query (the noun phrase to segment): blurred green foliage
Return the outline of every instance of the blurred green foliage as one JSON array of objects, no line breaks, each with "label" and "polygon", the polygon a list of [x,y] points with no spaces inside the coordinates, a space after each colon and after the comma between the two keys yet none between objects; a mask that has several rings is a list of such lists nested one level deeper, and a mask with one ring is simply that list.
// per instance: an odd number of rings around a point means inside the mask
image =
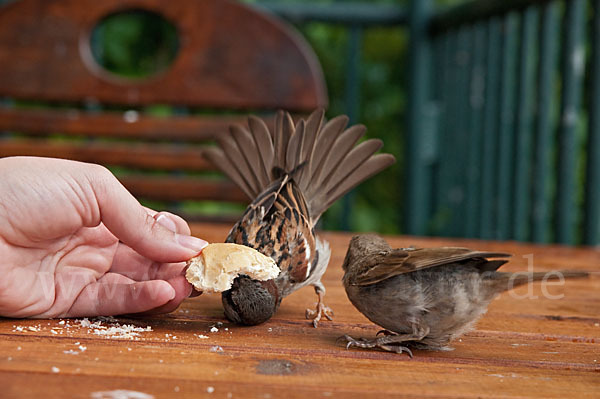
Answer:
[{"label": "blurred green foliage", "polygon": [[179,45],[176,27],[160,16],[156,14],[142,10],[129,10],[108,16],[92,31],[91,42],[92,52],[97,62],[108,70],[120,76],[131,78],[140,78],[160,72],[169,66],[176,56]]}]

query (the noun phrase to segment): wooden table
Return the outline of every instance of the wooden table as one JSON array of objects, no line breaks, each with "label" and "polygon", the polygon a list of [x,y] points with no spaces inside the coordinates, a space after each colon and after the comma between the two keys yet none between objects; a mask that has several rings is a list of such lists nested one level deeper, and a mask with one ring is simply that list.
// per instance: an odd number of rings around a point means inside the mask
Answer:
[{"label": "wooden table", "polygon": [[[334,322],[322,322],[317,330],[304,318],[304,309],[315,304],[313,288],[306,288],[285,299],[277,315],[267,323],[253,327],[239,327],[224,320],[219,295],[205,295],[187,300],[175,313],[156,317],[96,322],[97,327],[83,328],[81,320],[21,320],[3,319],[0,323],[0,398],[29,398],[54,397],[87,398],[116,397],[117,391],[130,398],[200,398],[293,398],[406,396],[411,397],[514,397],[574,398],[600,397],[600,277],[597,273],[589,279],[568,281],[564,286],[547,286],[547,293],[563,299],[545,298],[540,283],[514,291],[524,299],[506,293],[494,301],[474,331],[455,343],[455,350],[448,352],[415,351],[413,360],[405,355],[346,348],[335,339],[346,333],[356,336],[372,336],[378,329],[350,305],[341,284],[341,265],[350,234],[322,233],[332,245],[332,259],[324,280],[327,290],[326,303],[336,311]],[[398,246],[423,246],[456,245],[510,252],[516,255],[504,270],[527,270],[528,255],[532,255],[535,270],[578,269],[600,271],[600,249],[589,249],[460,240],[389,237],[390,244]],[[194,233],[211,241],[223,241],[229,226],[195,225]],[[138,326],[129,339],[105,328],[116,323]],[[105,391],[112,391],[112,396],[102,396]]]}]

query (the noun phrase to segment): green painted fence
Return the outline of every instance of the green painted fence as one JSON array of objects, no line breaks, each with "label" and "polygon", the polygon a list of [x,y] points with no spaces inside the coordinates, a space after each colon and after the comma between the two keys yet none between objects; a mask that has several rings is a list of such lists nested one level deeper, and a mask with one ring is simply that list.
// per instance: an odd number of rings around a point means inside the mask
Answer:
[{"label": "green painted fence", "polygon": [[317,21],[346,25],[351,32],[347,73],[347,112],[354,117],[359,106],[357,71],[360,67],[359,42],[363,28],[384,25],[406,25],[410,32],[408,90],[406,150],[402,180],[406,195],[402,208],[404,233],[412,234],[593,245],[600,245],[600,0],[475,0],[441,11],[429,0],[411,0],[408,7],[339,2],[325,5],[271,2],[258,4],[296,24]]},{"label": "green painted fence", "polygon": [[413,1],[409,18],[412,40],[409,85],[411,103],[408,123],[407,174],[406,179],[408,198],[404,208],[407,233],[573,244],[600,245],[600,1],[571,0],[567,1],[477,0],[440,13],[435,12],[428,1]]}]

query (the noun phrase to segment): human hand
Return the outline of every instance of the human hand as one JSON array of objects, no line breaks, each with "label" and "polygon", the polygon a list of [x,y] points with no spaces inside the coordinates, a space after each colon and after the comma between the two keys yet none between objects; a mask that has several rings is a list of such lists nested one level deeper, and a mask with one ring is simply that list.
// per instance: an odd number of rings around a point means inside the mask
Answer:
[{"label": "human hand", "polygon": [[144,312],[171,312],[193,291],[183,274],[186,260],[198,254],[208,244],[203,240],[190,236],[189,225],[180,217],[164,212],[158,213],[141,205],[106,168],[96,165],[56,159],[27,157],[0,158],[0,277],[0,315],[7,317],[32,317],[41,318],[128,314]]}]

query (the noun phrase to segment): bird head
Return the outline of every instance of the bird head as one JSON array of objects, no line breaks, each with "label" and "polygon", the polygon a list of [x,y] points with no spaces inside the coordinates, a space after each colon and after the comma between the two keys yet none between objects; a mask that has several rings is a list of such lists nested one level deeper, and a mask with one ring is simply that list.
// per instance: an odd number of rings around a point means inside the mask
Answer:
[{"label": "bird head", "polygon": [[364,234],[360,235],[352,236],[344,262],[342,266],[344,271],[348,271],[349,266],[356,263],[356,261],[379,251],[385,250],[389,250],[389,246],[383,238],[374,234]]},{"label": "bird head", "polygon": [[233,282],[232,288],[222,293],[222,302],[224,307],[225,315],[229,320],[238,324],[247,325],[255,325],[260,324],[270,319],[277,309],[281,301],[281,297],[277,287],[273,280],[261,281],[254,280],[245,275],[240,275]]}]

